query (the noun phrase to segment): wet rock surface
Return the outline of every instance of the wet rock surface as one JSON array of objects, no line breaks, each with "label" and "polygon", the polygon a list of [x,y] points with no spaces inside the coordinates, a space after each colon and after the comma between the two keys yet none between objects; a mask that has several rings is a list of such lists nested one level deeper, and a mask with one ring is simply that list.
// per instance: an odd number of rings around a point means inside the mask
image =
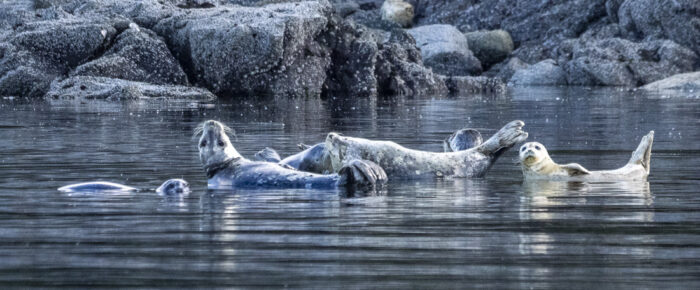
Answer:
[{"label": "wet rock surface", "polygon": [[156,85],[148,83],[103,77],[76,76],[52,83],[49,91],[46,96],[46,99],[67,101],[70,100],[85,101],[92,100],[106,100],[110,101],[146,99],[153,100],[177,100],[200,101],[212,101],[217,97],[205,89],[187,86],[165,85]]},{"label": "wet rock surface", "polygon": [[404,1],[414,7],[413,29],[403,29],[406,24],[382,17],[382,0],[338,0],[324,1],[280,0],[70,0],[45,1],[14,0],[0,2],[0,96],[44,97],[54,84],[78,75],[159,85],[197,86],[222,97],[270,95],[290,97],[343,95],[353,97],[444,95],[456,90],[472,91],[477,80],[455,76],[478,76],[495,77],[515,84],[641,86],[676,75],[700,70],[700,3],[692,0],[572,0],[526,0],[517,2],[498,0]]}]

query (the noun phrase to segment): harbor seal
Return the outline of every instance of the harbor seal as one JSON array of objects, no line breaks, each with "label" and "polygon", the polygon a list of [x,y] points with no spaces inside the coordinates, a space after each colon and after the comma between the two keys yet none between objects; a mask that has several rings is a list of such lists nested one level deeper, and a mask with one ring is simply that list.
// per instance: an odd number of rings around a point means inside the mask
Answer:
[{"label": "harbor seal", "polygon": [[[282,159],[274,149],[267,147],[254,154],[255,160],[276,163],[302,171],[323,174],[327,174],[333,171],[330,156],[325,147],[325,143],[319,143],[314,145],[298,144],[298,146],[302,151]],[[445,152],[453,152],[465,150],[481,145],[483,142],[480,132],[474,129],[465,128],[457,131],[443,141],[443,145]]]},{"label": "harbor seal", "polygon": [[519,121],[511,121],[484,143],[476,147],[461,151],[444,153],[420,151],[406,148],[390,141],[378,141],[342,136],[336,133],[329,133],[326,139],[326,147],[331,157],[332,166],[335,170],[339,169],[350,161],[356,159],[370,160],[382,167],[390,178],[401,178],[405,179],[427,177],[482,177],[498,158],[502,154],[517,143],[525,140],[528,134],[522,130],[525,122]]},{"label": "harbor seal", "polygon": [[654,131],[650,131],[647,135],[643,137],[640,143],[625,166],[614,170],[590,171],[577,163],[572,163],[561,165],[554,162],[550,157],[545,147],[541,143],[535,142],[530,142],[521,146],[519,153],[519,159],[525,180],[532,179],[557,180],[568,181],[605,181],[646,180],[650,171],[650,160]]},{"label": "harbor seal", "polygon": [[385,183],[387,179],[386,174],[382,168],[372,162],[361,160],[350,160],[345,166],[339,167],[338,174],[318,174],[300,171],[278,164],[261,161],[252,161],[245,158],[234,148],[227,135],[228,127],[217,121],[211,120],[202,123],[195,131],[195,135],[201,135],[198,144],[199,156],[206,172],[210,189],[257,188],[265,187],[284,188],[335,188],[340,186],[350,189],[372,189],[377,185]]},{"label": "harbor seal", "polygon": [[[87,193],[110,192],[130,192],[143,191],[137,188],[121,184],[111,182],[99,181],[92,182],[87,182],[68,185],[58,188],[58,191],[69,193]],[[181,194],[187,194],[190,192],[189,183],[182,179],[171,179],[166,181],[154,191],[162,195]]]}]

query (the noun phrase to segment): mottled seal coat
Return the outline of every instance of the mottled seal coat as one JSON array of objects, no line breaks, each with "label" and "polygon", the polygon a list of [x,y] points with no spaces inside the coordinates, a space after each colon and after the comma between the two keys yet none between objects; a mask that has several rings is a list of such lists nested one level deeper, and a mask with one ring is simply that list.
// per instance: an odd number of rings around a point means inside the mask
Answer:
[{"label": "mottled seal coat", "polygon": [[548,180],[579,181],[607,181],[646,180],[650,171],[650,160],[654,131],[650,131],[647,135],[643,137],[640,143],[625,166],[614,170],[590,171],[579,164],[573,163],[561,165],[554,162],[550,157],[545,147],[541,143],[535,142],[530,142],[523,145],[520,149],[519,156],[520,162],[525,180],[535,180],[539,179]]},{"label": "mottled seal coat", "polygon": [[256,153],[255,156],[256,160],[277,163],[298,170],[307,172],[323,174],[327,174],[332,172],[330,157],[325,149],[325,143],[321,143],[311,146],[303,144],[299,144],[299,148],[304,149],[300,152],[281,159],[278,153],[273,149],[268,147]]},{"label": "mottled seal coat", "polygon": [[326,147],[330,155],[333,168],[339,169],[350,161],[356,159],[370,160],[382,167],[390,178],[450,177],[482,177],[502,153],[516,144],[525,140],[529,134],[521,130],[525,123],[521,121],[514,121],[509,123],[484,143],[476,147],[461,151],[444,153],[430,152],[409,149],[390,141],[376,141],[359,138],[347,137],[331,132],[326,139]]},{"label": "mottled seal coat", "polygon": [[[68,185],[58,188],[58,191],[69,193],[86,193],[109,192],[118,192],[141,191],[137,188],[117,183],[99,181],[87,182]],[[156,192],[162,195],[179,194],[185,194],[190,192],[190,190],[188,182],[182,179],[171,179],[164,182],[161,186],[156,189]]]},{"label": "mottled seal coat", "polygon": [[340,186],[357,189],[372,188],[376,185],[386,182],[387,178],[382,168],[371,162],[360,160],[352,160],[345,166],[339,169],[337,174],[328,174],[324,175],[300,171],[278,164],[261,161],[251,161],[241,156],[232,145],[226,133],[227,127],[219,122],[212,120],[201,123],[195,134],[201,133],[198,144],[200,159],[208,176],[208,187],[212,189],[257,188],[265,187],[286,188],[334,188]]}]

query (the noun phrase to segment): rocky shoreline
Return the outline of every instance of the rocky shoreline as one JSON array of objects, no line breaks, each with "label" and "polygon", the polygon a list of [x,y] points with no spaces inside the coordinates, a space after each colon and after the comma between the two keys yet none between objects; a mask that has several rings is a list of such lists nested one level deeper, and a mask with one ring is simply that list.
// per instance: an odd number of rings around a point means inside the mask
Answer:
[{"label": "rocky shoreline", "polygon": [[289,97],[320,96],[341,96],[367,98],[392,95],[413,96],[445,96],[451,94],[505,91],[505,85],[571,85],[640,87],[650,90],[675,88],[696,89],[700,67],[700,2],[692,0],[539,0],[508,1],[490,0],[409,0],[392,9],[383,0],[329,1],[217,0],[16,0],[0,2],[0,97],[105,99],[162,98],[204,100],[258,95]]}]

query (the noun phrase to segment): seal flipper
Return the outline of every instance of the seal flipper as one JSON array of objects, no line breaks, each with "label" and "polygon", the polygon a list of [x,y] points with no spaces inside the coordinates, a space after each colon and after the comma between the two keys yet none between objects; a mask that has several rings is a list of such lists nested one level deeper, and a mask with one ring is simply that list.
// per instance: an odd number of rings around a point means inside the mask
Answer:
[{"label": "seal flipper", "polygon": [[363,188],[371,189],[375,187],[376,185],[385,183],[388,179],[386,173],[379,165],[367,160],[356,160],[351,161],[340,169],[338,173],[340,177],[338,184],[340,186],[365,189]]},{"label": "seal flipper", "polygon": [[482,144],[483,140],[482,136],[479,131],[474,129],[469,128],[465,128],[459,130],[455,132],[449,137],[443,141],[444,152],[455,152],[465,150],[476,147]]},{"label": "seal flipper", "polygon": [[306,150],[312,147],[313,147],[313,146],[302,143],[298,143],[300,144],[297,144],[298,148],[303,151],[304,150]]},{"label": "seal flipper", "polygon": [[525,141],[528,137],[528,133],[523,131],[522,128],[525,124],[523,121],[517,120],[507,124],[484,143],[473,149],[477,150],[483,154],[493,156],[494,159],[498,158],[503,153],[517,143]]},{"label": "seal flipper", "polygon": [[262,161],[269,162],[277,163],[281,161],[281,157],[280,156],[275,150],[268,147],[267,147],[262,150],[254,154],[254,158],[258,161]]},{"label": "seal flipper", "polygon": [[562,165],[560,167],[565,170],[566,170],[570,177],[571,176],[577,176],[590,174],[590,172],[581,165],[576,163],[572,163],[568,164]]},{"label": "seal flipper", "polygon": [[648,175],[650,171],[650,163],[651,151],[654,135],[654,131],[650,131],[647,135],[644,136],[640,142],[637,148],[632,154],[631,158],[627,164],[628,165],[634,165],[638,164],[643,166]]}]

